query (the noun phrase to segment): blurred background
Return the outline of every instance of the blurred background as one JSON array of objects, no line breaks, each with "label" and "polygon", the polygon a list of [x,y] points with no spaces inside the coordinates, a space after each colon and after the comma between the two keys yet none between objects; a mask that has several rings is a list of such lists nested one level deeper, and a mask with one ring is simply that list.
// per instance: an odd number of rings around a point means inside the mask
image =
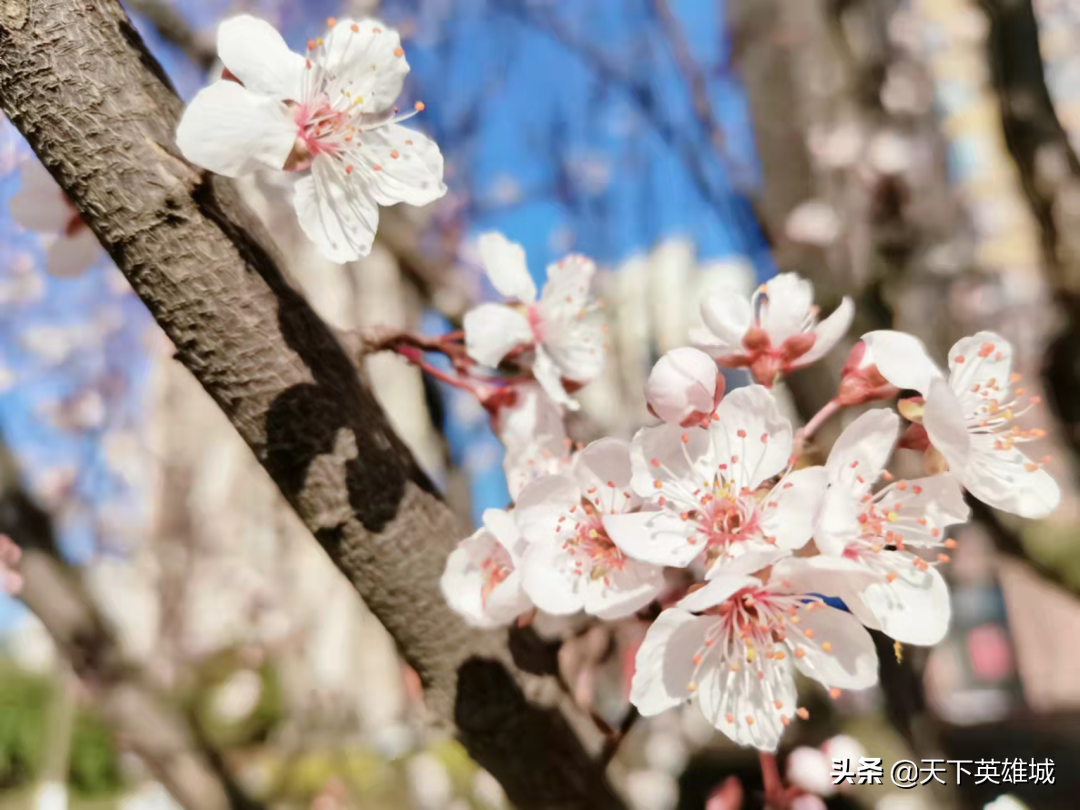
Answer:
[{"label": "blurred background", "polygon": [[[581,393],[584,409],[570,426],[575,439],[631,434],[647,418],[641,389],[653,361],[685,340],[707,290],[750,291],[780,270],[812,278],[824,311],[851,294],[860,310],[852,335],[889,326],[917,333],[940,357],[959,336],[990,327],[1014,341],[1026,386],[1046,399],[1036,414],[1064,500],[1054,516],[1036,523],[979,509],[949,569],[955,614],[949,639],[930,651],[880,640],[882,688],[832,701],[810,693],[811,720],[792,728],[779,757],[783,771],[814,749],[895,760],[994,760],[992,777],[915,788],[854,786],[828,797],[829,807],[885,810],[1076,808],[1080,798],[1080,513],[1075,474],[1080,440],[1080,6],[1069,0],[130,0],[123,4],[185,99],[216,75],[214,31],[221,18],[246,11],[272,21],[297,51],[334,16],[376,15],[401,30],[413,70],[405,92],[427,108],[413,123],[435,137],[447,160],[448,197],[426,210],[388,209],[371,257],[349,266],[329,265],[303,238],[281,188],[271,178],[243,181],[244,194],[287,251],[297,285],[331,325],[362,330],[382,323],[436,334],[456,327],[467,307],[493,294],[476,262],[475,237],[493,228],[524,244],[538,280],[546,263],[575,250],[598,260],[612,347],[605,375]],[[196,747],[212,764],[211,773],[251,807],[452,810],[506,807],[499,788],[455,743],[426,729],[417,680],[397,658],[391,641],[297,520],[221,413],[171,354],[171,347],[106,256],[22,226],[33,155],[5,121],[0,134],[0,527],[24,548],[20,599],[0,597],[0,808],[199,808],[197,779],[189,796],[171,796],[150,778],[146,763],[163,745]],[[466,521],[509,501],[498,445],[477,402],[423,378],[395,356],[367,358],[373,386],[396,428]],[[761,807],[758,757],[733,747],[692,709],[634,725],[612,765],[612,775],[638,810],[702,808],[727,777],[740,778],[747,807]],[[574,631],[560,653],[567,680],[580,701],[615,726],[626,713],[627,670],[640,627]],[[806,419],[832,395],[850,340],[822,365],[794,374],[783,394],[794,416]],[[1054,784],[1033,784],[1030,761],[1054,761]],[[131,710],[107,724],[98,708],[121,695]],[[843,425],[822,433],[823,450]]]}]

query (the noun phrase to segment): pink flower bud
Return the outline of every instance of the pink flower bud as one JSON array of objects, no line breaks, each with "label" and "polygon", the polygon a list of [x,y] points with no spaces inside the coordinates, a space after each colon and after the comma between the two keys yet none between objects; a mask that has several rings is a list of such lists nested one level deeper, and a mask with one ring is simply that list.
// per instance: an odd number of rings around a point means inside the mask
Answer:
[{"label": "pink flower bud", "polygon": [[706,353],[693,348],[685,347],[672,350],[663,356],[655,365],[646,384],[646,395],[650,411],[659,418],[668,423],[686,426],[699,423],[710,415],[722,398],[725,388],[724,378],[718,372],[715,362]]},{"label": "pink flower bud", "polygon": [[859,341],[853,347],[842,369],[842,378],[835,400],[845,408],[879,400],[889,399],[899,394],[899,389],[892,385],[881,375],[865,342]]}]

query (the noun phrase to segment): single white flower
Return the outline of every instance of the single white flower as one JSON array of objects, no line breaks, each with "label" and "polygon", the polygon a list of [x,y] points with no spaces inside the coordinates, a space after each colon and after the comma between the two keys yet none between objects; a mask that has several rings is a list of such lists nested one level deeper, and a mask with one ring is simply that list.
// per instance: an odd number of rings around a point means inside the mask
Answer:
[{"label": "single white flower", "polygon": [[947,633],[951,610],[946,582],[933,565],[950,559],[942,552],[954,544],[943,535],[946,526],[964,522],[971,516],[958,480],[949,474],[892,483],[872,494],[873,487],[881,478],[898,437],[900,418],[890,410],[878,409],[867,412],[854,421],[835,442],[827,462],[829,488],[815,540],[821,553],[842,559],[855,575],[838,577],[832,590],[863,623],[907,644],[934,645]]},{"label": "single white flower", "polygon": [[538,385],[517,386],[513,403],[500,407],[493,424],[495,433],[506,449],[503,465],[511,498],[516,501],[521,492],[529,483],[543,476],[568,471],[572,459],[571,442],[566,433],[562,411]]},{"label": "single white flower", "polygon": [[683,425],[697,424],[709,417],[718,405],[725,391],[725,381],[723,375],[719,373],[715,363],[707,354],[690,347],[681,347],[667,352],[655,365],[651,372],[646,385],[646,397],[650,411],[659,418],[668,423]]},{"label": "single white flower", "polygon": [[1020,376],[1012,373],[1012,346],[993,332],[980,332],[957,342],[948,354],[949,375],[946,379],[918,338],[894,331],[876,331],[862,337],[872,351],[879,372],[897,388],[917,390],[926,399],[921,420],[931,443],[946,459],[949,469],[972,495],[990,506],[1028,518],[1045,517],[1060,503],[1060,489],[1049,473],[1021,452],[1017,445],[1046,435],[1041,429],[1023,430],[1014,422],[1040,400],[1035,397],[1026,398],[1023,388],[1012,391]]},{"label": "single white flower", "polygon": [[774,397],[762,386],[751,386],[733,391],[718,405],[717,416],[708,427],[683,429],[669,424],[640,430],[632,442],[633,490],[647,501],[644,509],[637,513],[605,517],[605,525],[614,542],[628,555],[660,566],[687,567],[699,560],[705,563],[708,576],[736,573],[748,574],[805,545],[810,538],[820,510],[827,480],[824,467],[812,467],[787,473],[774,485],[770,481],[787,470],[793,446],[791,425],[780,413]]},{"label": "single white flower", "polygon": [[464,317],[465,345],[469,357],[485,366],[495,367],[513,350],[524,349],[533,351],[532,370],[535,378],[554,401],[575,411],[580,405],[567,394],[564,380],[579,386],[596,378],[602,369],[604,356],[604,331],[590,288],[595,266],[592,260],[574,254],[548,267],[546,284],[538,301],[536,287],[527,269],[524,249],[496,232],[480,236],[478,245],[484,267],[495,289],[513,302],[509,304],[485,303],[471,310]]},{"label": "single white flower", "polygon": [[812,284],[795,273],[783,273],[761,285],[749,299],[731,292],[716,293],[701,305],[701,314],[707,329],[693,329],[690,341],[725,367],[748,367],[761,385],[772,386],[777,377],[807,365],[825,356],[846,334],[854,315],[854,305],[847,296],[829,317],[819,323]]},{"label": "single white flower", "polygon": [[483,526],[468,538],[463,539],[449,557],[439,586],[448,604],[471,625],[478,627],[491,627],[507,625],[532,606],[522,588],[520,567],[526,544],[519,532],[511,515],[504,510],[490,509],[483,514]]},{"label": "single white flower", "polygon": [[535,605],[543,611],[555,615],[573,614],[581,610],[604,619],[615,619],[630,615],[651,602],[665,585],[662,568],[627,557],[611,540],[603,525],[603,516],[623,513],[638,507],[641,500],[629,489],[632,472],[628,443],[612,437],[593,442],[578,454],[570,474],[548,476],[532,482],[518,497],[513,514],[519,528],[529,544],[523,558],[523,587]]},{"label": "single white flower", "polygon": [[305,173],[296,185],[294,202],[301,227],[329,260],[342,264],[368,255],[379,221],[378,205],[426,205],[444,196],[443,158],[435,143],[422,134],[398,125],[413,114],[399,116],[394,105],[409,69],[398,32],[374,20],[331,19],[326,37],[309,43],[306,57],[292,52],[277,31],[265,21],[244,15],[225,20],[218,30],[218,53],[227,71],[223,78],[201,91],[186,109],[177,132],[177,143],[184,156],[194,164],[227,177],[238,177],[264,168]]},{"label": "single white flower", "polygon": [[45,250],[46,258],[45,269],[51,275],[62,278],[71,278],[80,275],[104,256],[105,252],[68,197],[41,163],[34,159],[28,159],[23,162],[20,175],[21,185],[9,202],[9,212],[16,223],[26,229],[42,235],[46,238]]},{"label": "single white flower", "polygon": [[708,721],[738,744],[775,752],[783,731],[794,716],[807,717],[806,709],[798,709],[794,669],[834,690],[867,688],[877,682],[878,666],[873,639],[853,615],[826,605],[818,590],[804,590],[791,586],[790,576],[803,573],[804,559],[788,558],[774,566],[767,583],[755,577],[723,576],[710,581],[661,614],[648,631],[636,657],[630,700],[643,716],[653,716],[693,698]]}]

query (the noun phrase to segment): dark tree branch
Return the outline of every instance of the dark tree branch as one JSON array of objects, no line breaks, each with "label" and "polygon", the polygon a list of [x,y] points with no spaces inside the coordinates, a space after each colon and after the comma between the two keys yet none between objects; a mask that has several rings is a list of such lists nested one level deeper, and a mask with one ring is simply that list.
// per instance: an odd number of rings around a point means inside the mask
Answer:
[{"label": "dark tree branch", "polygon": [[232,184],[196,171],[177,155],[173,136],[183,106],[116,0],[8,0],[0,5],[0,105],[67,193],[176,347],[178,357],[217,402],[307,526],[389,632],[422,681],[433,718],[454,730],[472,756],[498,779],[518,808],[616,807],[620,804],[592,756],[600,750],[595,734],[587,747],[573,730],[588,723],[561,698],[550,679],[524,675],[513,669],[504,633],[471,631],[445,604],[437,587],[446,556],[462,529],[396,434],[334,335],[289,282],[269,238],[240,201]]},{"label": "dark tree branch", "polygon": [[217,58],[213,38],[195,30],[179,10],[165,0],[124,0],[124,4],[133,11],[145,18],[154,28],[161,37],[179,47],[194,64],[206,73],[212,68]]},{"label": "dark tree branch", "polygon": [[68,567],[56,554],[51,518],[22,489],[14,462],[0,441],[0,530],[17,541],[23,552],[20,568],[23,584],[19,596],[43,624],[61,654],[84,685],[92,691],[104,719],[143,760],[149,769],[185,810],[259,810],[262,805],[248,798],[233,780],[219,755],[194,733],[188,717],[155,690],[142,670],[124,657],[109,626],[87,594],[77,572]]}]

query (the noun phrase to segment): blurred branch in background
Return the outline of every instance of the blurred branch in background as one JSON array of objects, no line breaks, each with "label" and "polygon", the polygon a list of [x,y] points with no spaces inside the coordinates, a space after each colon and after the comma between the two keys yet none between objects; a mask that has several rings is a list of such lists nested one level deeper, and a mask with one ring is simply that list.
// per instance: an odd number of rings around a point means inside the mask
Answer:
[{"label": "blurred branch in background", "polygon": [[209,71],[217,59],[216,48],[213,35],[196,30],[187,20],[179,7],[171,5],[167,0],[124,0],[125,5],[148,20],[162,38],[173,43],[183,51],[194,64],[204,71]]},{"label": "blurred branch in background", "polygon": [[[87,7],[74,0],[51,0],[33,5],[21,26],[9,26],[0,58],[0,104],[62,186],[175,345],[179,357],[217,401],[311,531],[394,638],[423,683],[431,715],[454,729],[471,755],[497,778],[518,808],[591,804],[598,808],[620,806],[594,757],[600,742],[594,732],[587,748],[574,729],[588,735],[588,722],[550,680],[516,672],[503,635],[469,630],[444,602],[438,586],[447,552],[461,530],[396,433],[331,331],[290,284],[267,237],[227,183],[207,178],[170,154],[180,103],[162,80],[160,66],[141,45],[119,7]],[[104,93],[114,100],[107,113],[94,100]]]},{"label": "blurred branch in background", "polygon": [[203,745],[185,714],[154,689],[149,675],[124,657],[112,632],[83,587],[78,572],[65,564],[56,553],[51,518],[30,499],[19,482],[15,462],[0,442],[0,529],[16,540],[23,552],[20,568],[23,581],[20,598],[34,612],[120,739],[135,752],[185,810],[257,810],[262,806],[248,799],[229,776],[217,752]]}]

